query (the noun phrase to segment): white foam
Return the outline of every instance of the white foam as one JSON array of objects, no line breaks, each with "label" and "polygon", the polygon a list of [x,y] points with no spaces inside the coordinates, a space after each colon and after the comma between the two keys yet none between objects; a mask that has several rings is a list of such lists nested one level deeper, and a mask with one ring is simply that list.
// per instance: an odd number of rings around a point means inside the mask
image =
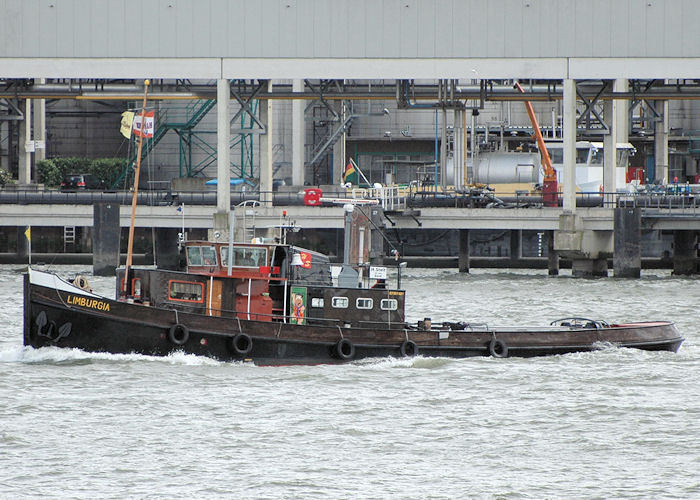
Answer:
[{"label": "white foam", "polygon": [[189,354],[179,351],[166,356],[153,356],[134,353],[126,354],[115,354],[99,352],[89,352],[78,349],[71,349],[55,347],[44,347],[36,349],[31,347],[20,347],[0,352],[0,362],[17,362],[33,364],[51,363],[64,363],[74,361],[146,362],[154,362],[178,365],[198,366],[207,365],[213,366],[221,364],[217,359]]}]

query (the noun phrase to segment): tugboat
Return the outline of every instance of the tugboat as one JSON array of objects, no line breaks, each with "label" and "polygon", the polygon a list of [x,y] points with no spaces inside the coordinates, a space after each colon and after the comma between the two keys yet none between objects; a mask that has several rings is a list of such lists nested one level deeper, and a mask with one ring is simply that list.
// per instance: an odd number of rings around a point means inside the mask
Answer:
[{"label": "tugboat", "polygon": [[428,356],[459,358],[474,356],[527,357],[595,350],[604,345],[676,352],[683,341],[672,322],[663,321],[616,324],[582,318],[566,318],[538,328],[494,329],[482,324],[463,322],[433,322],[427,319],[412,324],[405,320],[405,291],[386,284],[386,268],[366,268],[350,265],[352,234],[359,234],[352,226],[352,206],[346,206],[345,256],[343,266],[333,266],[327,256],[280,241],[247,243],[211,241],[186,241],[182,247],[184,266],[181,270],[142,268],[118,268],[115,300],[93,294],[85,277],[65,281],[56,275],[32,269],[24,277],[24,344],[31,347],[57,346],[95,352],[126,353],[165,356],[177,351],[229,361],[250,361],[260,365],[342,363],[366,358]]},{"label": "tugboat", "polygon": [[[234,227],[229,227],[228,244],[210,236],[211,241],[184,241],[181,246],[184,265],[178,270],[131,267],[135,214],[143,137],[154,133],[144,118],[149,83],[146,79],[140,123],[144,124],[139,140],[126,267],[117,270],[115,299],[95,295],[82,275],[70,280],[30,268],[24,278],[24,345],[38,348],[49,346],[80,349],[92,352],[125,353],[165,356],[178,351],[230,361],[248,361],[265,365],[331,363],[344,363],[366,358],[428,356],[460,358],[473,356],[524,357],[596,350],[601,343],[650,350],[677,351],[683,340],[671,321],[614,324],[579,318],[567,318],[539,328],[492,329],[483,324],[460,322],[434,323],[428,319],[412,324],[405,320],[405,292],[400,289],[400,268],[397,288],[386,287],[386,268],[371,268],[366,252],[372,218],[352,204],[345,204],[345,247],[343,264],[335,274],[327,256],[288,244],[283,232],[278,239],[233,244]],[[318,191],[310,206],[323,202]]]}]

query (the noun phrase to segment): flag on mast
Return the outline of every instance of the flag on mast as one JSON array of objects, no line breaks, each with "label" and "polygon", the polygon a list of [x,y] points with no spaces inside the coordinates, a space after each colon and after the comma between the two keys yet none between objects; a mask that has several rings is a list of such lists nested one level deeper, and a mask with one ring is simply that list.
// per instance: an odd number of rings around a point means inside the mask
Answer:
[{"label": "flag on mast", "polygon": [[[144,131],[143,138],[152,138],[154,135],[154,111],[146,111],[143,116],[144,126]],[[133,124],[133,133],[136,137],[141,135],[141,114],[134,115]]]},{"label": "flag on mast", "polygon": [[134,117],[135,113],[131,111],[126,111],[122,113],[121,117],[120,131],[122,135],[128,139],[132,138],[131,137],[131,133],[133,125]]},{"label": "flag on mast", "polygon": [[343,176],[343,182],[346,183],[358,184],[358,175],[356,170],[354,167],[352,162],[349,162],[346,167]]},{"label": "flag on mast", "polygon": [[31,242],[31,226],[27,226],[27,228],[24,233],[28,241]]}]

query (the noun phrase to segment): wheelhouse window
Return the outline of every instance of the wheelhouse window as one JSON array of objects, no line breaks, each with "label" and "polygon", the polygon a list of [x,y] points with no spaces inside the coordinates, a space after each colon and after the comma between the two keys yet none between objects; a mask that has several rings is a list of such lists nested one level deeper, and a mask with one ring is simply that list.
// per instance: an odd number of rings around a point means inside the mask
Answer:
[{"label": "wheelhouse window", "polygon": [[356,301],[356,308],[359,309],[372,309],[373,307],[373,299],[369,298],[357,298]]},{"label": "wheelhouse window", "polygon": [[335,308],[347,308],[349,304],[349,301],[347,297],[333,297],[332,300],[332,307]]},{"label": "wheelhouse window", "polygon": [[213,246],[189,246],[187,249],[187,262],[188,266],[213,266],[217,265],[216,251]]},{"label": "wheelhouse window", "polygon": [[319,297],[313,297],[311,300],[311,307],[316,308],[323,308],[324,306],[324,299]]},{"label": "wheelhouse window", "polygon": [[398,301],[395,299],[382,299],[380,303],[380,306],[381,310],[385,310],[390,311],[399,309],[398,308]]},{"label": "wheelhouse window", "polygon": [[[232,267],[238,267],[257,268],[267,265],[267,248],[249,247],[233,247]],[[222,266],[228,266],[228,247],[224,246],[220,249]]]},{"label": "wheelhouse window", "polygon": [[204,287],[202,283],[170,280],[168,288],[168,298],[175,301],[194,302],[203,303]]}]

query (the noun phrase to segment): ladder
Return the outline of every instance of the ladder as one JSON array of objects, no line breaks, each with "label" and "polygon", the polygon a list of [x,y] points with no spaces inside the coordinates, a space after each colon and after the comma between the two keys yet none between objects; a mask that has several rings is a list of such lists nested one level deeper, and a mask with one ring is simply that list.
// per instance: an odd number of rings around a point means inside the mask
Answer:
[{"label": "ladder", "polygon": [[64,252],[65,254],[68,250],[69,245],[73,251],[75,250],[76,234],[76,230],[75,226],[64,226]]},{"label": "ladder", "polygon": [[251,242],[255,237],[255,225],[256,207],[260,203],[256,200],[247,200],[239,205],[243,207],[243,233],[245,242]]}]

